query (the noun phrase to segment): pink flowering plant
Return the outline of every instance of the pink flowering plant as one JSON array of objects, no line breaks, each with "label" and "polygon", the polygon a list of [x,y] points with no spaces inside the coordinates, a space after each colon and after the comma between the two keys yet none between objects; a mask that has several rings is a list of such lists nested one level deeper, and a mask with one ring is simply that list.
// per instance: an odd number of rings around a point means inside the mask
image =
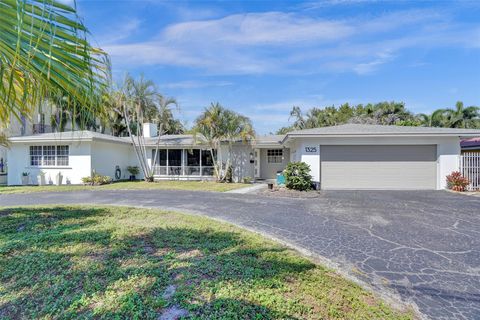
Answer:
[{"label": "pink flowering plant", "polygon": [[447,188],[454,191],[458,191],[461,192],[466,191],[467,187],[469,184],[469,180],[465,177],[459,172],[458,171],[454,171],[449,176],[448,174],[446,178],[447,184]]}]

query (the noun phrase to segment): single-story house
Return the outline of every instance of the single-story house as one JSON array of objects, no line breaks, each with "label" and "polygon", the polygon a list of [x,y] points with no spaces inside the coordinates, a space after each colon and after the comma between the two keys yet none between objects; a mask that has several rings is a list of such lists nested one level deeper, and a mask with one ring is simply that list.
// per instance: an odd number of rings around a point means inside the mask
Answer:
[{"label": "single-story house", "polygon": [[[289,161],[303,161],[310,165],[312,178],[320,189],[442,189],[446,187],[445,176],[459,169],[460,138],[480,136],[480,130],[348,124],[336,126],[295,131],[282,135],[261,136],[247,143],[240,141],[234,142],[231,155],[227,144],[222,144],[219,150],[213,150],[224,160],[231,156],[234,180],[239,181],[246,176],[259,180],[276,178],[276,173],[283,170]],[[8,162],[8,185],[20,185],[22,172],[30,172],[31,183],[37,183],[36,177],[40,170],[46,174],[47,180],[53,181],[56,174],[61,171],[66,183],[79,184],[82,177],[89,176],[93,171],[119,179],[128,178],[127,166],[134,166],[138,163],[130,138],[113,136],[87,131],[75,131],[60,133],[49,133],[27,136],[12,137],[7,156]],[[159,155],[154,157],[158,139],[152,125],[145,123],[144,128],[148,162],[153,168],[155,179],[173,179],[196,180],[212,179],[214,174],[212,152],[205,142],[190,135],[167,135],[159,137]]]},{"label": "single-story house", "polygon": [[472,138],[464,139],[461,141],[461,149],[462,153],[469,152],[480,152],[480,137],[476,137]]}]

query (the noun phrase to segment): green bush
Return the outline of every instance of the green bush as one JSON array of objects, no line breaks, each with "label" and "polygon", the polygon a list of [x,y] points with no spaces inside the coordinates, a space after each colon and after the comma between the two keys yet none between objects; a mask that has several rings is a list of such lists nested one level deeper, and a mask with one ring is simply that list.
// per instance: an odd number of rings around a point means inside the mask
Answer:
[{"label": "green bush", "polygon": [[83,184],[92,185],[101,185],[108,184],[112,182],[112,178],[108,176],[103,176],[99,174],[95,173],[90,177],[85,177],[81,178]]},{"label": "green bush", "polygon": [[134,176],[139,174],[140,171],[138,166],[129,166],[128,165],[127,170],[130,174]]},{"label": "green bush", "polygon": [[284,171],[285,181],[285,186],[289,189],[303,191],[312,190],[312,177],[310,174],[310,166],[303,162],[290,162]]},{"label": "green bush", "polygon": [[93,179],[91,179],[93,178],[88,176],[86,177],[82,177],[81,180],[83,184],[88,185],[92,184]]}]

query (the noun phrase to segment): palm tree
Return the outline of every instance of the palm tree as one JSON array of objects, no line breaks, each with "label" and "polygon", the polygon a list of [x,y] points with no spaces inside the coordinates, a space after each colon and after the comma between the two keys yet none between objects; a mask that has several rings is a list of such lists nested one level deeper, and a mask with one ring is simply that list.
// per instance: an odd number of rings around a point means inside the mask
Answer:
[{"label": "palm tree", "polygon": [[73,97],[93,111],[97,113],[99,93],[106,84],[109,74],[108,56],[100,49],[92,47],[87,39],[88,31],[77,16],[74,8],[53,0],[1,0],[0,5],[0,125],[4,127],[8,125],[12,116],[19,119],[23,116],[29,117],[32,112],[47,92],[61,90]]},{"label": "palm tree", "polygon": [[160,96],[159,101],[159,107],[154,118],[154,122],[158,124],[159,128],[163,128],[163,134],[180,134],[184,133],[185,129],[183,125],[179,120],[175,118],[173,114],[172,109],[174,106],[177,110],[179,109],[178,104],[175,98],[169,97]]},{"label": "palm tree", "polygon": [[[204,112],[196,119],[195,123],[194,132],[195,136],[200,135],[205,139],[208,144],[214,164],[215,175],[219,181],[230,181],[231,177],[230,175],[232,168],[232,154],[233,144],[238,141],[246,141],[254,139],[255,134],[250,119],[231,110],[225,108],[217,102],[204,110]],[[221,152],[214,153],[214,149],[219,151],[222,142],[227,142],[229,153],[226,163],[223,162]]]},{"label": "palm tree", "polygon": [[292,110],[291,110],[289,119],[294,118],[295,120],[292,126],[295,130],[301,130],[306,128],[306,121],[304,117],[300,107],[296,106],[293,106]]},{"label": "palm tree", "polygon": [[456,104],[455,109],[442,109],[435,111],[441,114],[444,119],[444,123],[446,127],[455,128],[478,128],[480,124],[480,107],[474,106],[470,106],[465,108],[463,102],[459,101]]},{"label": "palm tree", "polygon": [[417,115],[418,120],[419,119],[421,126],[434,127],[440,127],[445,126],[445,119],[443,115],[444,111],[443,109],[440,109],[435,111],[430,114],[421,113]]},{"label": "palm tree", "polygon": [[[158,113],[158,101],[162,96],[154,82],[150,80],[146,80],[142,74],[138,79],[135,79],[128,74],[125,79],[123,87],[126,95],[131,103],[132,110],[130,110],[132,115],[132,121],[137,122],[152,121]],[[139,134],[140,126],[137,126],[137,134]]]}]

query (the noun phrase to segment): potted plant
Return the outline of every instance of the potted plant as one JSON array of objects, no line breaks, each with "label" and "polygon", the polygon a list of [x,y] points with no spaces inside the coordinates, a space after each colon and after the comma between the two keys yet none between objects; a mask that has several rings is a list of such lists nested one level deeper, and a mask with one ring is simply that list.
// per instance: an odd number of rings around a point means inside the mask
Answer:
[{"label": "potted plant", "polygon": [[41,186],[42,186],[46,185],[45,172],[42,171],[41,170],[37,176],[38,185]]},{"label": "potted plant", "polygon": [[29,174],[31,173],[27,172],[22,172],[22,176],[21,181],[22,179],[22,185],[28,185],[29,183]]},{"label": "potted plant", "polygon": [[139,167],[137,166],[129,166],[128,165],[127,170],[130,174],[129,180],[132,181],[136,180],[136,176],[139,172]]},{"label": "potted plant", "polygon": [[58,172],[56,176],[56,185],[59,186],[62,184],[63,179],[63,175],[60,173],[62,172]]}]

